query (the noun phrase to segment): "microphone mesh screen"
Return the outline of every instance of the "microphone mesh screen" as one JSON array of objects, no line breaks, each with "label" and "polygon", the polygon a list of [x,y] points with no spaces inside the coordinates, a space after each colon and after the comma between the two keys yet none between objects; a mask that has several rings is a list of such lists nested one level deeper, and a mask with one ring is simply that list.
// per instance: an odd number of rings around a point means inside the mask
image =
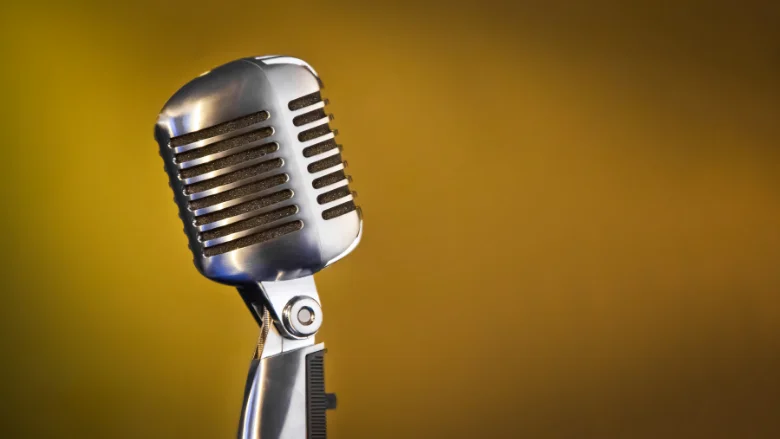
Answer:
[{"label": "microphone mesh screen", "polygon": [[227,226],[204,232],[201,234],[203,240],[210,240],[229,235],[243,230],[260,226],[297,213],[299,209],[295,206],[288,206],[264,214],[252,217],[248,219],[231,224]]},{"label": "microphone mesh screen", "polygon": [[201,209],[210,206],[246,196],[280,185],[288,181],[288,174],[280,174],[269,178],[252,183],[227,191],[212,196],[201,198],[196,200],[190,201],[189,206],[192,210]]},{"label": "microphone mesh screen", "polygon": [[335,172],[316,179],[311,183],[315,189],[319,189],[330,185],[347,178],[342,169]]},{"label": "microphone mesh screen", "polygon": [[322,101],[321,95],[319,91],[303,96],[293,100],[289,102],[288,107],[290,110],[294,111],[310,106],[314,104]]},{"label": "microphone mesh screen", "polygon": [[[333,133],[332,137],[304,148],[302,152],[304,158],[310,158],[322,154],[335,148],[341,149],[333,137],[338,133],[331,130],[330,125],[326,123],[301,131],[298,135],[298,140],[302,142],[308,142]],[[343,164],[342,155],[338,153],[319,160],[314,161],[308,164],[307,169],[309,173],[318,173]],[[312,123],[328,117],[323,107],[297,115],[293,119],[293,125],[300,126]],[[348,178],[341,169],[315,179],[312,183],[313,189],[322,189]],[[288,106],[292,111],[303,110],[307,107],[323,101],[320,92],[310,94],[300,97],[289,102]],[[329,203],[353,195],[347,186],[342,186],[319,195],[317,199],[319,204]],[[349,201],[323,211],[322,218],[326,220],[335,218],[357,209],[353,201]],[[328,101],[324,100],[326,106]]]},{"label": "microphone mesh screen", "polygon": [[194,166],[190,168],[182,169],[179,173],[180,177],[185,179],[190,178],[241,163],[259,158],[278,150],[279,146],[276,142],[258,146],[248,150],[234,154],[224,158],[215,160],[202,165]]},{"label": "microphone mesh screen", "polygon": [[321,108],[298,116],[293,119],[293,123],[295,126],[299,126],[314,122],[321,119],[328,117],[324,110]]},{"label": "microphone mesh screen", "polygon": [[306,130],[302,132],[298,135],[298,140],[302,142],[308,141],[325,135],[330,133],[331,130],[328,124],[324,124],[313,128]]},{"label": "microphone mesh screen", "polygon": [[333,138],[327,140],[313,145],[308,147],[304,148],[303,153],[304,157],[308,158],[317,155],[321,154],[335,148],[340,147]]},{"label": "microphone mesh screen", "polygon": [[309,164],[307,168],[310,173],[315,173],[338,165],[344,162],[342,160],[341,154],[337,153],[324,159]]},{"label": "microphone mesh screen", "polygon": [[[196,214],[193,226],[199,227],[241,215],[250,216],[207,230],[198,230],[198,240],[204,244],[203,254],[208,257],[267,241],[301,229],[304,225],[300,220],[270,227],[266,227],[298,212],[298,205],[288,205],[269,211],[268,209],[293,197],[293,191],[286,189],[267,194],[265,192],[288,181],[289,177],[286,173],[270,174],[283,167],[284,161],[279,157],[253,163],[278,151],[281,146],[276,142],[259,143],[274,134],[273,127],[266,125],[270,115],[267,111],[260,111],[236,119],[172,138],[169,145],[172,148],[188,145],[186,150],[174,155],[174,165],[178,168],[178,179],[198,179],[184,186],[184,195],[188,196],[188,209]],[[228,237],[233,234],[247,231],[252,233],[206,247],[208,241]],[[210,139],[216,136],[226,137],[199,147],[192,143]],[[183,163],[197,159],[202,162],[190,167],[182,168]],[[203,197],[197,195],[215,188],[219,193]],[[237,200],[242,202],[231,205]]]},{"label": "microphone mesh screen", "polygon": [[346,186],[342,186],[338,188],[322,194],[317,197],[318,204],[325,204],[345,197],[351,194],[350,189]]},{"label": "microphone mesh screen", "polygon": [[283,163],[282,159],[278,158],[260,163],[251,167],[243,168],[233,172],[208,179],[204,181],[192,184],[185,187],[186,194],[193,194],[244,180],[250,178],[262,175],[270,171],[281,167]]},{"label": "microphone mesh screen", "polygon": [[196,225],[201,225],[208,224],[235,216],[255,211],[278,203],[292,198],[293,194],[292,190],[283,190],[273,194],[248,201],[225,209],[219,210],[213,213],[206,214],[196,217]]},{"label": "microphone mesh screen", "polygon": [[204,255],[208,257],[229,252],[234,250],[274,239],[299,230],[303,228],[303,222],[299,220],[272,228],[225,243],[210,247],[204,248]]},{"label": "microphone mesh screen", "polygon": [[342,204],[325,210],[322,214],[323,219],[327,220],[332,219],[350,212],[356,210],[356,207],[353,201],[351,200]]},{"label": "microphone mesh screen", "polygon": [[170,142],[170,147],[176,147],[213,137],[247,127],[259,123],[268,119],[269,115],[268,111],[261,111],[234,120],[222,123],[190,133],[172,138]]},{"label": "microphone mesh screen", "polygon": [[187,151],[176,155],[176,163],[181,163],[236,148],[243,146],[270,136],[273,134],[273,128],[267,127],[231,138],[215,142],[211,144],[192,150]]}]

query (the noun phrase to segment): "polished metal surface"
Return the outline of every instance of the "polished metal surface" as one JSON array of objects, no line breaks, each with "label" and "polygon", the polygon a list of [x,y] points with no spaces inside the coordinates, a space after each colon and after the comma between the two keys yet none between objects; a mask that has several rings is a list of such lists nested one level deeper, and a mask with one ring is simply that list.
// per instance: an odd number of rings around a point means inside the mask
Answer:
[{"label": "polished metal surface", "polygon": [[[206,276],[216,281],[233,285],[266,281],[287,280],[313,274],[347,254],[356,246],[361,237],[362,221],[359,209],[329,220],[322,219],[323,211],[352,199],[352,194],[321,206],[316,199],[319,195],[348,184],[346,179],[318,189],[311,186],[314,179],[345,168],[342,163],[311,174],[306,167],[312,163],[338,153],[335,149],[307,158],[302,153],[304,148],[334,137],[332,132],[307,141],[298,140],[299,133],[328,122],[328,117],[300,126],[293,125],[293,118],[325,106],[324,100],[294,111],[288,108],[289,101],[320,91],[321,83],[313,68],[301,60],[283,55],[241,59],[213,69],[192,80],[173,95],[163,108],[156,123],[155,134],[194,259],[196,267]],[[272,190],[246,195],[203,208],[190,210],[188,202],[219,194],[271,176],[273,171],[190,195],[185,192],[185,185],[209,180],[246,167],[248,164],[237,164],[188,179],[181,179],[178,172],[193,166],[211,163],[228,155],[223,151],[181,163],[175,161],[176,154],[193,151],[264,127],[272,127],[273,133],[255,144],[276,142],[278,149],[263,156],[262,160],[282,159],[282,166],[276,172],[287,174],[289,180],[271,190],[291,189],[293,197],[276,204],[203,225],[196,225],[196,216],[216,213],[266,194]],[[208,257],[203,253],[206,248],[234,241],[280,224],[280,220],[267,224],[208,240],[199,237],[200,233],[233,224],[287,206],[297,206],[298,212],[283,221],[301,220],[303,224],[301,230],[263,242]],[[171,148],[171,139],[240,118],[261,111],[267,112],[269,117],[253,125]]]},{"label": "polished metal surface", "polygon": [[[261,283],[260,287],[263,293],[270,312],[275,321],[283,323],[278,329],[286,338],[297,339],[306,338],[314,334],[321,324],[323,318],[317,290],[312,276],[308,276],[288,281],[268,282]],[[300,333],[288,323],[289,317],[285,319],[285,312],[289,313],[290,309],[294,307],[294,302],[304,299],[301,305],[309,305],[317,314],[317,327],[305,329]]]},{"label": "polished metal surface", "polygon": [[307,296],[296,296],[288,302],[283,312],[283,322],[287,330],[295,336],[306,337],[315,334],[322,324],[322,311],[318,302]]},{"label": "polished metal surface", "polygon": [[[262,354],[263,358],[314,344],[314,337],[321,324],[323,317],[322,309],[319,304],[319,296],[312,276],[308,276],[293,280],[261,283],[257,286],[262,295],[263,311],[268,312],[273,323],[265,340]],[[290,330],[285,321],[284,314],[289,304],[302,297],[306,298],[305,304],[317,307],[320,325],[306,333],[296,333]]]},{"label": "polished metal surface", "polygon": [[285,312],[290,310],[297,304],[317,309],[320,325],[322,320],[322,311],[319,305],[319,297],[312,275],[288,281],[266,282],[241,288],[245,292],[256,292],[256,304],[248,303],[261,323],[261,336],[256,354],[250,366],[238,435],[239,439],[253,439],[306,438],[306,422],[305,373],[298,370],[303,367],[302,362],[306,354],[324,349],[324,343],[314,346],[317,327],[307,336],[292,332],[285,324]]},{"label": "polished metal surface", "polygon": [[289,439],[305,439],[307,435],[306,396],[306,356],[324,349],[324,344],[312,346],[298,349],[270,357],[253,360],[250,368],[240,422],[239,439],[258,439],[262,438]]},{"label": "polished metal surface", "polygon": [[[235,286],[261,328],[247,383],[238,437],[242,439],[303,439],[307,437],[306,355],[323,350],[325,345],[314,345],[314,338],[324,318],[313,274],[352,252],[363,234],[360,208],[325,215],[324,211],[354,200],[352,191],[340,189],[348,185],[349,177],[314,188],[314,180],[344,169],[345,165],[340,158],[308,167],[313,163],[338,155],[341,147],[324,149],[307,158],[303,149],[334,138],[336,132],[305,131],[324,126],[333,118],[320,112],[295,126],[293,118],[325,108],[325,100],[306,100],[304,107],[292,109],[291,101],[319,92],[322,84],[313,68],[301,59],[277,55],[240,59],[203,73],[176,92],[162,108],[154,132],[198,271],[212,280]],[[297,226],[279,234],[282,227],[291,224]],[[280,193],[286,196],[265,202]]]}]

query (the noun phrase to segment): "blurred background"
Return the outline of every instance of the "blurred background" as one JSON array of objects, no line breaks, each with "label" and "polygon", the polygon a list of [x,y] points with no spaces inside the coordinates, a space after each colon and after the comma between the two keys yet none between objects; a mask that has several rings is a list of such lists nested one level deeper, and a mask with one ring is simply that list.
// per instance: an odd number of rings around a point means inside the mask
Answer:
[{"label": "blurred background", "polygon": [[405,1],[251,2],[190,0],[117,2],[5,2],[0,8],[3,154],[3,245],[0,314],[0,438],[229,438],[235,435],[246,373],[258,329],[234,290],[208,281],[195,272],[152,134],[157,112],[174,91],[201,72],[239,57],[282,53],[306,58],[322,75],[365,218],[365,239],[353,254],[316,277],[328,317],[319,338],[328,345],[327,387],[339,395],[339,408],[328,415],[332,438],[780,438],[780,7],[770,2],[621,2]]}]

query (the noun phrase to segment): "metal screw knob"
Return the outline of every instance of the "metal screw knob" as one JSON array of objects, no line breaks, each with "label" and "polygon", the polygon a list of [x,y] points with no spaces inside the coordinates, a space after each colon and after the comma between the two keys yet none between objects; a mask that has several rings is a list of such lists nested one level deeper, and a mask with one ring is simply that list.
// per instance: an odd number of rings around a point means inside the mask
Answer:
[{"label": "metal screw knob", "polygon": [[288,302],[283,311],[283,322],[286,329],[292,334],[299,337],[307,337],[316,333],[322,324],[322,311],[318,302],[312,298],[307,296],[296,296]]}]

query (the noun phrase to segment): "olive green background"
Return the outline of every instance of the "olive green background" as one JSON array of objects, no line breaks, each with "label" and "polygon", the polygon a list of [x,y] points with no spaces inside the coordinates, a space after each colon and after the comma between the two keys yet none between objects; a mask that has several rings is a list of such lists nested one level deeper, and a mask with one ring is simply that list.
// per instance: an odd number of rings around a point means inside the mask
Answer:
[{"label": "olive green background", "polygon": [[780,18],[771,2],[447,2],[242,2],[193,0],[148,2],[6,2],[0,7],[2,170],[2,301],[0,305],[0,438],[231,438],[236,430],[246,372],[257,330],[236,293],[196,274],[152,135],[157,112],[172,93],[199,73],[238,57],[280,53],[303,57],[320,72],[365,216],[365,239],[352,255],[316,276],[327,317],[319,338],[328,345],[327,387],[339,395],[339,408],[328,417],[332,438],[780,438]]}]

